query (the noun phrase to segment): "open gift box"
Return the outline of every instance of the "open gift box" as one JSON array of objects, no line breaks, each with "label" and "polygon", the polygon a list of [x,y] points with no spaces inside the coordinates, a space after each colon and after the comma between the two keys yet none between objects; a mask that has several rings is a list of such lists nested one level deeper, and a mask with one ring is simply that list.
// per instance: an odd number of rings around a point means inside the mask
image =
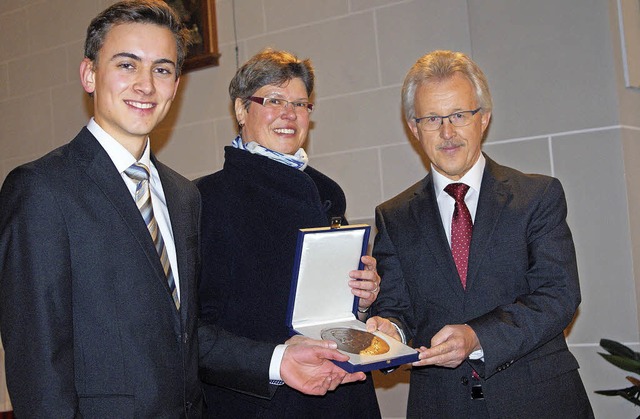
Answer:
[{"label": "open gift box", "polygon": [[298,241],[289,303],[288,324],[292,335],[298,334],[315,339],[335,340],[338,344],[338,350],[350,357],[349,361],[335,363],[348,372],[368,371],[396,366],[418,360],[418,351],[380,332],[368,333],[364,323],[357,319],[358,298],[353,295],[348,284],[350,270],[364,269],[360,259],[366,253],[371,227],[367,225],[358,225],[300,229],[298,236]]}]

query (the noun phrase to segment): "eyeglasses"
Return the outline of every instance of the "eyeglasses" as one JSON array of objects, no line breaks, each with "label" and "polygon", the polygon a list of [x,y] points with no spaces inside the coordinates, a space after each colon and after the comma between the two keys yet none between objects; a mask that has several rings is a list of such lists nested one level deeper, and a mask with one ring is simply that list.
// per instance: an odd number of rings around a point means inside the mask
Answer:
[{"label": "eyeglasses", "polygon": [[460,111],[445,116],[433,115],[420,118],[415,118],[416,125],[423,131],[434,131],[439,129],[443,124],[444,119],[447,118],[453,127],[463,127],[469,125],[472,121],[474,115],[482,109],[481,107],[474,110]]},{"label": "eyeglasses", "polygon": [[251,96],[246,99],[262,105],[268,108],[276,110],[281,110],[285,109],[288,104],[291,104],[293,109],[295,112],[302,111],[303,109],[310,113],[312,112],[314,106],[312,103],[300,101],[288,101],[284,99],[279,98],[259,97]]}]

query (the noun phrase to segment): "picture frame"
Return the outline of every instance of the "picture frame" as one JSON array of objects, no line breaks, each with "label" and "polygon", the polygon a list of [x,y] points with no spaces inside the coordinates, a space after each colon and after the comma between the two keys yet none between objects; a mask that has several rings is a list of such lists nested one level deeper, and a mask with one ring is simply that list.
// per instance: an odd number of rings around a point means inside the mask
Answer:
[{"label": "picture frame", "polygon": [[215,0],[163,0],[175,10],[189,31],[191,44],[190,45],[183,65],[182,72],[185,73],[202,68],[214,66],[218,66],[220,54],[218,49],[217,32],[217,26],[215,6]]}]

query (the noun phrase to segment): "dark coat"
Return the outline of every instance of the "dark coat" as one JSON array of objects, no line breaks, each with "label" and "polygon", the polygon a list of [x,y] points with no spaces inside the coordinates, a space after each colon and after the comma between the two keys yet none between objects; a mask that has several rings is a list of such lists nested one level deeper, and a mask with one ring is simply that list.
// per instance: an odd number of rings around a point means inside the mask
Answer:
[{"label": "dark coat", "polygon": [[380,295],[373,308],[374,314],[397,319],[415,346],[429,346],[432,336],[447,324],[469,324],[477,334],[484,351],[485,362],[477,361],[465,362],[457,368],[425,367],[412,369],[408,417],[464,418],[472,416],[471,384],[472,364],[479,374],[489,415],[493,418],[586,418],[594,416],[578,373],[578,363],[567,347],[563,332],[572,319],[581,300],[574,247],[570,230],[566,222],[567,209],[563,190],[559,180],[547,176],[527,175],[500,165],[487,158],[472,235],[466,291],[462,286],[441,221],[432,178],[430,174],[409,189],[378,207],[376,211],[377,234],[373,251],[382,280]]},{"label": "dark coat", "polygon": [[198,328],[196,293],[198,262],[200,199],[193,184],[152,157],[162,181],[174,237],[180,284],[181,310],[175,308],[154,244],[132,196],[108,155],[85,127],[74,140],[36,161],[17,168],[9,174],[0,192],[0,328],[6,354],[7,385],[17,418],[99,418],[116,416],[120,418],[159,418],[200,417],[202,401],[198,367],[199,337],[203,346],[203,362],[220,370],[219,379],[233,386],[269,395],[267,372],[273,345],[253,345],[211,326]]},{"label": "dark coat", "polygon": [[[290,337],[286,317],[298,229],[309,227],[327,226],[331,217],[344,215],[346,203],[343,191],[335,182],[311,167],[307,167],[304,172],[247,151],[226,147],[224,170],[197,180],[202,197],[202,268],[200,288],[201,315],[205,320],[214,321],[228,331],[254,339],[281,344]],[[263,414],[269,417],[379,417],[379,411],[370,377],[367,382],[345,385],[321,398],[303,395],[285,386],[278,389],[272,400],[264,400],[210,386],[205,387],[211,417],[252,417]]]}]

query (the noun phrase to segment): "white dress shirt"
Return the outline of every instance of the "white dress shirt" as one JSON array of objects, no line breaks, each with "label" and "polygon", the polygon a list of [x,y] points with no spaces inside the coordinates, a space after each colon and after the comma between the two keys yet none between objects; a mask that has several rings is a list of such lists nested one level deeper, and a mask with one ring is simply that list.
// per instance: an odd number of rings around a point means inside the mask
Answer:
[{"label": "white dress shirt", "polygon": [[436,196],[443,226],[446,233],[449,244],[451,247],[451,224],[454,210],[455,202],[454,198],[444,191],[445,187],[452,183],[464,183],[470,187],[465,197],[465,203],[469,210],[473,222],[475,222],[475,218],[482,179],[486,162],[485,157],[481,154],[478,160],[472,167],[460,180],[454,181],[446,177],[431,167],[431,173],[433,178]]},{"label": "white dress shirt", "polygon": [[[465,203],[469,210],[473,222],[475,223],[475,218],[483,174],[486,163],[485,157],[481,153],[478,160],[472,167],[460,180],[454,181],[437,172],[432,165],[431,170],[439,209],[443,226],[450,246],[451,246],[451,225],[455,204],[455,200],[443,189],[451,183],[463,183],[469,186],[469,190],[465,196]],[[470,353],[469,359],[484,359],[483,349]]]},{"label": "white dress shirt", "polygon": [[97,124],[92,117],[86,127],[94,136],[107,153],[121,175],[130,192],[135,202],[135,192],[137,184],[125,172],[126,169],[138,161],[148,167],[150,171],[150,179],[149,183],[154,216],[157,222],[164,241],[173,274],[178,295],[180,297],[180,285],[175,244],[165,197],[164,193],[157,169],[150,159],[150,150],[149,139],[147,138],[145,149],[139,161],[123,146]]}]

